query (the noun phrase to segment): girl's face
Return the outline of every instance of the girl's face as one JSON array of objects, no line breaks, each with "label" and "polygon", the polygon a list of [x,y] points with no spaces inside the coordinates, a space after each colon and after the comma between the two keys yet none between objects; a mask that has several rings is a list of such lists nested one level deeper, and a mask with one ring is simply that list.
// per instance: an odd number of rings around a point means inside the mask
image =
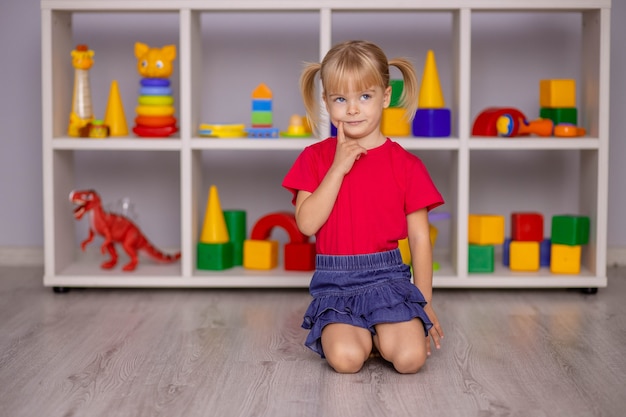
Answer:
[{"label": "girl's face", "polygon": [[374,142],[380,138],[380,126],[383,109],[389,106],[391,94],[391,87],[383,88],[379,86],[366,88],[365,90],[357,90],[351,89],[342,92],[326,91],[324,95],[324,99],[328,113],[333,124],[337,127],[339,122],[343,122],[344,132],[347,138],[354,139],[372,139]]}]

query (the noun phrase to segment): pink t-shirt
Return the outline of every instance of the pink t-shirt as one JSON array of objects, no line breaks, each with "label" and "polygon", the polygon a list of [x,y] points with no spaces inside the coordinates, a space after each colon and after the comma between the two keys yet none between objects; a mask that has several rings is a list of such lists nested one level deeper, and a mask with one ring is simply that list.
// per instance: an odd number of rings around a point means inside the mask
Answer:
[{"label": "pink t-shirt", "polygon": [[[370,150],[356,161],[351,170],[344,178],[337,199],[328,219],[316,234],[316,249],[318,254],[339,255],[348,255],[374,253],[396,249],[398,240],[408,236],[406,215],[423,208],[432,209],[444,203],[443,198],[432,181],[426,168],[420,159],[388,138],[383,145]],[[292,192],[294,205],[298,189],[314,193],[332,164],[336,148],[336,138],[332,137],[305,148],[299,156],[283,181],[283,186]]]}]

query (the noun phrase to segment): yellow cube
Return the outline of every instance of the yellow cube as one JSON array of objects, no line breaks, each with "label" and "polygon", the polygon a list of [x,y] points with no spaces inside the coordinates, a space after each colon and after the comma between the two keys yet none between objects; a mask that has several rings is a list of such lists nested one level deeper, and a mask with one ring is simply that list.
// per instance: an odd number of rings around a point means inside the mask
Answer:
[{"label": "yellow cube", "polygon": [[394,108],[388,107],[383,110],[381,121],[381,132],[386,136],[398,137],[411,135],[411,126],[410,119],[406,117],[406,112],[404,108]]},{"label": "yellow cube", "polygon": [[278,263],[278,256],[279,242],[274,240],[249,240],[244,240],[243,255],[243,266],[248,269],[269,270],[277,267]]},{"label": "yellow cube", "polygon": [[579,274],[581,267],[581,259],[582,245],[575,245],[551,244],[550,267],[550,272],[557,274]]},{"label": "yellow cube", "polygon": [[576,85],[574,79],[549,79],[540,81],[540,108],[576,108]]},{"label": "yellow cube", "polygon": [[469,244],[484,245],[498,245],[504,243],[505,231],[505,219],[503,215],[473,214],[469,214],[468,241]]},{"label": "yellow cube", "polygon": [[510,250],[509,255],[510,256],[509,263],[510,269],[513,271],[538,271],[540,268],[540,243],[532,241],[511,241],[509,249]]},{"label": "yellow cube", "polygon": [[398,240],[398,247],[400,251],[402,259],[404,264],[411,265],[412,255],[411,255],[409,243],[408,238],[403,238],[405,239]]},{"label": "yellow cube", "polygon": [[[400,251],[403,262],[408,265],[412,265],[412,255],[411,255],[409,242],[408,237],[398,241],[398,247]],[[436,240],[438,233],[438,229],[431,224],[429,224],[429,234],[431,245],[434,248]]]}]

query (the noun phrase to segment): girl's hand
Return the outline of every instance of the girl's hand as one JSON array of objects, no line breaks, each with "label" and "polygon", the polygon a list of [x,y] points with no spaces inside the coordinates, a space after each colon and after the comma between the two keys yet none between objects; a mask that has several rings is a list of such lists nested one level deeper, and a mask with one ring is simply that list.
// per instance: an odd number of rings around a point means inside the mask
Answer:
[{"label": "girl's hand", "polygon": [[360,146],[356,140],[350,140],[345,137],[343,126],[343,122],[338,122],[337,127],[337,146],[332,168],[330,169],[335,169],[343,175],[346,175],[351,169],[355,161],[359,159],[361,155],[365,155],[367,151],[364,147]]},{"label": "girl's hand", "polygon": [[431,355],[431,338],[437,350],[441,347],[440,343],[444,336],[444,332],[434,311],[430,303],[425,306],[424,309],[433,325],[433,327],[429,330],[429,334],[426,338],[427,350],[427,355]]}]

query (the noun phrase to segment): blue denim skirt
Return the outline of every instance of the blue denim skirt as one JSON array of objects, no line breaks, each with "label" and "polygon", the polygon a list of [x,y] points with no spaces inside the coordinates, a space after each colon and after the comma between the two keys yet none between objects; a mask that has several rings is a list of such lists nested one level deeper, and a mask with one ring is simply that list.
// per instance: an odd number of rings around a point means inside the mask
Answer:
[{"label": "blue denim skirt", "polygon": [[313,298],[305,314],[302,327],[310,331],[304,344],[324,358],[321,340],[321,334],[324,327],[332,323],[344,323],[367,329],[374,335],[376,324],[408,321],[416,317],[422,321],[426,336],[432,325],[423,308],[426,304],[425,298],[420,291],[411,281],[411,274],[409,266],[403,263],[399,249],[389,251],[362,255],[348,255],[344,256],[316,255],[316,269],[311,280],[310,291]]}]

